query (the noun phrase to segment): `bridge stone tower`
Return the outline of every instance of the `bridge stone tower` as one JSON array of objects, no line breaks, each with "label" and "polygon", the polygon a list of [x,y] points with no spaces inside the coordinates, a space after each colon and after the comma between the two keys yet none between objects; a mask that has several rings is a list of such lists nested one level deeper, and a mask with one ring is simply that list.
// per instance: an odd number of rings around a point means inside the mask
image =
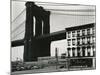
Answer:
[{"label": "bridge stone tower", "polygon": [[37,57],[50,56],[50,42],[51,44],[50,38],[44,38],[41,36],[47,35],[45,34],[50,34],[50,22],[49,24],[50,18],[50,11],[47,11],[43,9],[43,8],[36,5],[35,4],[34,2],[27,2],[26,5],[26,21],[25,30],[24,45],[24,61],[26,62],[33,61],[37,61]]}]

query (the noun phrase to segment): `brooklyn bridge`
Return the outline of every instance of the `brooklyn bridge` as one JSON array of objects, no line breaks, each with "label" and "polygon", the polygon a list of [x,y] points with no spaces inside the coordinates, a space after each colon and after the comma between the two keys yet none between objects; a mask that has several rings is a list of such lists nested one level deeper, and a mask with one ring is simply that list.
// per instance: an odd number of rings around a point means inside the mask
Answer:
[{"label": "brooklyn bridge", "polygon": [[[51,41],[59,40],[67,38],[66,37],[66,35],[65,30],[59,31],[60,32],[50,33],[50,11],[46,11],[43,7],[39,6],[38,6],[33,2],[28,2],[24,5],[26,5],[26,20],[25,24],[26,22],[25,27],[25,37],[23,39],[12,41],[11,46],[14,47],[24,45],[24,57],[23,55],[24,61],[36,61],[37,59],[37,57],[50,56],[50,47]],[[33,25],[35,22],[35,35],[33,35],[34,33],[33,31],[34,27]],[[35,20],[34,22],[33,18],[34,16]]]}]

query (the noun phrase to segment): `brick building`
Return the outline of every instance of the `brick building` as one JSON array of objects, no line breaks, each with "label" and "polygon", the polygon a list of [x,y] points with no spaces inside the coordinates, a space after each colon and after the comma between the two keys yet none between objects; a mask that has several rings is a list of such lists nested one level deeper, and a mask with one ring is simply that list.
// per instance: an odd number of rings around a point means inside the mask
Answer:
[{"label": "brick building", "polygon": [[70,59],[70,66],[78,66],[91,67],[95,68],[95,52],[96,54],[95,47],[95,23],[90,23],[92,24],[89,24],[78,26],[66,28],[66,34],[67,46],[66,57]]}]

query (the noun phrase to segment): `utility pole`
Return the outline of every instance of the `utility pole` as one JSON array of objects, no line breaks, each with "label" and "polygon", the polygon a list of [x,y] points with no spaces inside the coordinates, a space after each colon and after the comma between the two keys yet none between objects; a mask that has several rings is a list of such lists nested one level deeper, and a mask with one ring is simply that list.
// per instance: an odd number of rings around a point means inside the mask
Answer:
[{"label": "utility pole", "polygon": [[66,58],[65,56],[66,62],[66,67],[68,71],[69,69],[69,60],[68,55],[68,51],[66,51]]},{"label": "utility pole", "polygon": [[55,48],[55,52],[56,62],[56,69],[58,69],[58,52],[57,48]]}]

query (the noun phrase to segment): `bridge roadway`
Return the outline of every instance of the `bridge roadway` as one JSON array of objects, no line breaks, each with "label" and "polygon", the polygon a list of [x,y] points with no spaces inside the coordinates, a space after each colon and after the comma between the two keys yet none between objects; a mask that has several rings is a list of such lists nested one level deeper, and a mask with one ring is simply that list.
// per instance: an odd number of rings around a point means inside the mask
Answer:
[{"label": "bridge roadway", "polygon": [[[38,40],[41,39],[50,39],[50,41],[55,41],[59,40],[66,39],[66,30],[62,30],[62,31],[55,32],[48,34],[43,35],[36,37],[32,37],[35,38]],[[12,47],[20,46],[24,45],[24,37],[23,39],[12,41],[11,44]]]}]

